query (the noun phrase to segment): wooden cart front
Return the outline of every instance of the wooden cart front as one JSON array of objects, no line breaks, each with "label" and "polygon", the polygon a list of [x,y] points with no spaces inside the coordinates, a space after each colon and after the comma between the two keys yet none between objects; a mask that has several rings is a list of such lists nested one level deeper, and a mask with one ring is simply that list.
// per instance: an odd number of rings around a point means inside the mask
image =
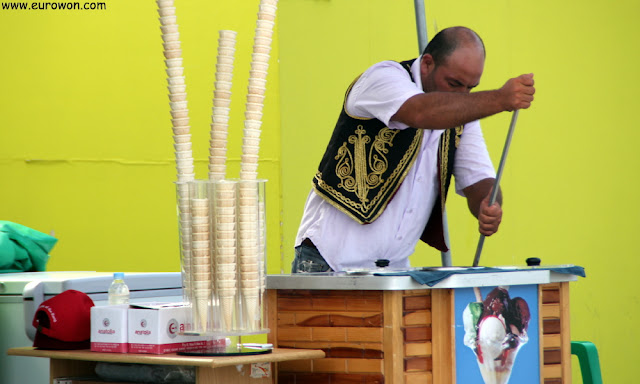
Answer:
[{"label": "wooden cart front", "polygon": [[[425,383],[456,384],[454,320],[454,288],[430,289],[424,285],[418,289],[399,289],[381,290],[359,289],[268,289],[269,325],[271,329],[268,341],[280,348],[322,349],[326,355],[325,359],[291,361],[279,363],[277,369],[278,383],[332,384],[341,383],[377,383],[410,384]],[[540,343],[540,382],[546,384],[571,383],[568,282],[537,284],[539,305]]]}]

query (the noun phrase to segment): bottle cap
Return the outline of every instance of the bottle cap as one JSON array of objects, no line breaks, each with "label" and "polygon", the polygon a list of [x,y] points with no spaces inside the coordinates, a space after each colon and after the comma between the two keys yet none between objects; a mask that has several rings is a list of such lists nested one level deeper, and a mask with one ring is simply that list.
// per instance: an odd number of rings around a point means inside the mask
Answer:
[{"label": "bottle cap", "polygon": [[114,279],[123,279],[124,277],[124,273],[122,272],[117,272],[113,274]]}]

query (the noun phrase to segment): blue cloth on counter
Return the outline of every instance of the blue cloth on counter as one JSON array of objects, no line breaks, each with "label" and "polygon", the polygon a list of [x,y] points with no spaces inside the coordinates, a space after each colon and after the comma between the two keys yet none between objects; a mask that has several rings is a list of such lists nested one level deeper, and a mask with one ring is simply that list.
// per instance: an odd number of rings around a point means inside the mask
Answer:
[{"label": "blue cloth on counter", "polygon": [[548,270],[559,273],[578,275],[576,276],[586,277],[584,267],[569,265],[565,266],[543,267],[545,266],[526,268],[519,268],[511,269],[487,267],[481,267],[464,269],[448,270],[412,270],[397,272],[374,273],[374,275],[395,276],[411,276],[417,283],[433,286],[443,280],[455,274],[469,274],[482,273],[505,272],[541,270]]}]

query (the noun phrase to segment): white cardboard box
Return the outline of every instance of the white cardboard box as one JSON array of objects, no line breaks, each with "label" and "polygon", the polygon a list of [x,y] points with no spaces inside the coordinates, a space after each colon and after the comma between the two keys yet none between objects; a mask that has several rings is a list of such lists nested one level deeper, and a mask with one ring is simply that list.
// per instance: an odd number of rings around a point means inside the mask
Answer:
[{"label": "white cardboard box", "polygon": [[95,306],[91,308],[91,351],[100,352],[128,353],[128,323],[127,319],[128,313],[128,305],[114,305],[112,306]]},{"label": "white cardboard box", "polygon": [[212,340],[211,337],[201,336],[181,335],[187,328],[187,321],[190,308],[180,303],[164,303],[160,304],[138,304],[130,306],[128,315],[129,353],[139,353],[160,354],[209,348],[215,345],[224,345],[225,339]]}]

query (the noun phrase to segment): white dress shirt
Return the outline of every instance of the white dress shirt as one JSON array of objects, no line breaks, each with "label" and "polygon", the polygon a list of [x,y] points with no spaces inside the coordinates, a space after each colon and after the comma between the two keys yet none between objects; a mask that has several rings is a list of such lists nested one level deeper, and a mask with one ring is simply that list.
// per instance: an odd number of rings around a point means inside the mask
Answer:
[{"label": "white dress shirt", "polygon": [[[296,239],[296,245],[300,245],[305,238],[309,238],[334,271],[375,267],[375,259],[389,259],[391,268],[410,268],[408,257],[413,253],[432,211],[439,189],[437,158],[439,142],[443,130],[424,130],[422,145],[413,166],[382,214],[372,224],[360,224],[327,202],[312,189],[309,193]],[[423,92],[420,74],[420,57],[411,66],[412,82],[407,71],[397,62],[387,61],[376,64],[369,68],[354,85],[346,101],[346,110],[350,115],[366,118],[376,118],[392,129],[406,129],[407,125],[390,119],[408,98]],[[457,193],[464,196],[463,189],[485,178],[495,177],[495,172],[486,148],[479,122],[475,121],[465,125],[454,163],[455,188]]]}]

